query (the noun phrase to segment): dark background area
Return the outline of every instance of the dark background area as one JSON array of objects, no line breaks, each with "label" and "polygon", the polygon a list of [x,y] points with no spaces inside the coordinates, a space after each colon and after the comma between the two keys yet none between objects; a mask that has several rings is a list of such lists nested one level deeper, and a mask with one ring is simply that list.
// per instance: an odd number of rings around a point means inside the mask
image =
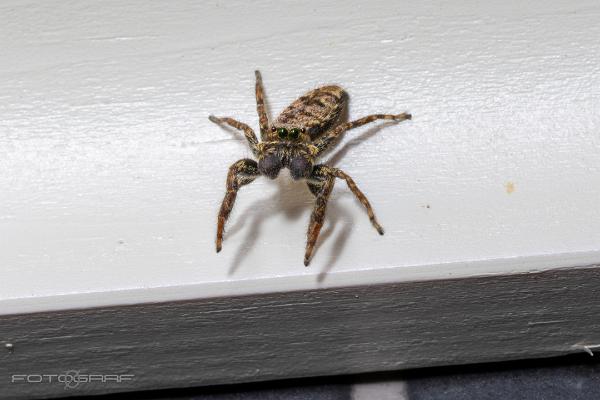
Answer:
[{"label": "dark background area", "polygon": [[[404,393],[392,398],[414,400],[437,399],[451,400],[468,399],[575,399],[600,399],[600,357],[582,354],[556,358],[424,369],[405,371],[302,379],[234,385],[153,391],[84,397],[69,397],[69,399],[90,400],[136,399],[159,400],[167,399],[190,400],[313,400],[352,400],[353,385],[368,383],[404,383]],[[390,399],[390,393],[382,393],[381,399]]]}]

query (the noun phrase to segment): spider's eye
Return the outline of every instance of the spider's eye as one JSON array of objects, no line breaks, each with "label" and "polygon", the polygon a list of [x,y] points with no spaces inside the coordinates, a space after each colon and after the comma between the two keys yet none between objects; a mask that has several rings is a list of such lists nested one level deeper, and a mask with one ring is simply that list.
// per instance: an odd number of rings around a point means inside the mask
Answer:
[{"label": "spider's eye", "polygon": [[302,133],[305,133],[306,132],[306,128],[304,127],[302,127],[301,130]]},{"label": "spider's eye", "polygon": [[287,137],[288,133],[287,129],[285,128],[278,128],[277,131],[279,138],[284,139]]},{"label": "spider's eye", "polygon": [[292,128],[291,130],[290,128],[289,135],[290,139],[294,140],[298,139],[300,132],[301,131],[297,128]]},{"label": "spider's eye", "polygon": [[276,127],[272,126],[271,129],[272,132],[274,132],[278,129]]}]

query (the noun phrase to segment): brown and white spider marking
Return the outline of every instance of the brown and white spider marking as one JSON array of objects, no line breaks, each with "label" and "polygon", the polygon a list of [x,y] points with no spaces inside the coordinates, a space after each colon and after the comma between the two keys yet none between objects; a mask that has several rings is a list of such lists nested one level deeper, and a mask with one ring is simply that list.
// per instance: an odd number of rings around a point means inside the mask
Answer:
[{"label": "brown and white spider marking", "polygon": [[364,194],[358,188],[352,178],[340,169],[321,164],[315,164],[315,160],[334,143],[341,134],[348,130],[380,119],[401,121],[412,118],[408,113],[394,114],[373,114],[351,122],[339,123],[339,118],[346,104],[348,95],[340,86],[324,86],[310,91],[296,100],[282,112],[271,125],[265,110],[262,80],[259,71],[255,71],[257,112],[259,117],[261,142],[259,142],[253,130],[246,124],[228,117],[208,117],[213,123],[226,124],[243,132],[257,161],[250,159],[243,159],[236,162],[229,168],[226,185],[226,192],[218,217],[216,241],[216,252],[221,251],[225,224],[233,207],[239,188],[252,182],[261,175],[275,180],[282,168],[288,168],[292,179],[299,180],[304,179],[316,200],[308,228],[304,264],[308,265],[320,231],[324,221],[326,206],[336,178],[344,179],[350,189],[366,209],[371,222],[380,235],[385,232],[376,219],[372,207]]}]

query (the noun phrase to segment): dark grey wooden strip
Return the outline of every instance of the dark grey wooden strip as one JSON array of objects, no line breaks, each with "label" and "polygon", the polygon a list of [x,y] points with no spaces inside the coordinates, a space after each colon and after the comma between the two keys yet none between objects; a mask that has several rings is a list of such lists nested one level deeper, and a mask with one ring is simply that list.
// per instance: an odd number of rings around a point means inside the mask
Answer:
[{"label": "dark grey wooden strip", "polygon": [[[181,387],[309,376],[340,374],[559,355],[581,350],[581,345],[600,344],[600,268],[591,267],[529,274],[379,285],[280,293],[94,309],[7,316],[0,317],[0,341],[13,345],[0,354],[0,396],[11,398],[51,397],[173,387]],[[12,374],[60,374],[75,370],[82,374],[130,374],[134,377],[128,382],[82,383],[70,390],[60,383],[11,383]]]}]

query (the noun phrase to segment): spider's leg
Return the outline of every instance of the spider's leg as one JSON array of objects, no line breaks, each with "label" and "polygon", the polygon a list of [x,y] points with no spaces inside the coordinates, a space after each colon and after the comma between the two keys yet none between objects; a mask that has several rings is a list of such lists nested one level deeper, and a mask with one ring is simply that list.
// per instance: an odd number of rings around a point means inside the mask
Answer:
[{"label": "spider's leg", "polygon": [[234,205],[239,188],[252,182],[259,176],[259,174],[257,162],[251,159],[242,159],[231,165],[227,176],[226,189],[226,193],[221,205],[221,206],[218,216],[216,242],[216,251],[220,252],[222,245],[224,228],[231,211]]},{"label": "spider's leg", "polygon": [[326,208],[328,200],[334,186],[335,180],[335,176],[330,173],[329,168],[325,166],[318,165],[313,168],[313,171],[307,182],[310,190],[315,195],[316,199],[313,211],[311,215],[310,221],[307,233],[307,241],[304,261],[304,265],[308,266],[315,245],[324,221]]},{"label": "spider's leg", "polygon": [[366,209],[368,215],[373,227],[377,230],[380,235],[384,235],[384,230],[378,222],[376,218],[372,207],[368,200],[361,190],[357,186],[351,177],[341,170],[336,168],[330,168],[331,173],[336,177],[345,180],[348,186],[353,193]]},{"label": "spider's leg", "polygon": [[229,117],[217,117],[210,114],[209,119],[210,121],[217,124],[222,124],[224,123],[230,126],[243,132],[249,144],[251,149],[256,156],[258,153],[257,147],[258,141],[254,131],[246,124],[238,121]]},{"label": "spider's leg", "polygon": [[260,73],[257,69],[255,72],[256,81],[255,88],[257,108],[257,112],[259,117],[259,121],[261,138],[264,140],[268,131],[268,127],[269,123],[264,102],[264,91],[262,82],[262,78]]},{"label": "spider's leg", "polygon": [[374,114],[349,122],[344,123],[334,128],[325,134],[313,143],[318,149],[318,155],[325,151],[341,134],[348,130],[379,120],[388,120],[401,121],[413,118],[411,114],[405,113],[395,115],[389,114]]}]

